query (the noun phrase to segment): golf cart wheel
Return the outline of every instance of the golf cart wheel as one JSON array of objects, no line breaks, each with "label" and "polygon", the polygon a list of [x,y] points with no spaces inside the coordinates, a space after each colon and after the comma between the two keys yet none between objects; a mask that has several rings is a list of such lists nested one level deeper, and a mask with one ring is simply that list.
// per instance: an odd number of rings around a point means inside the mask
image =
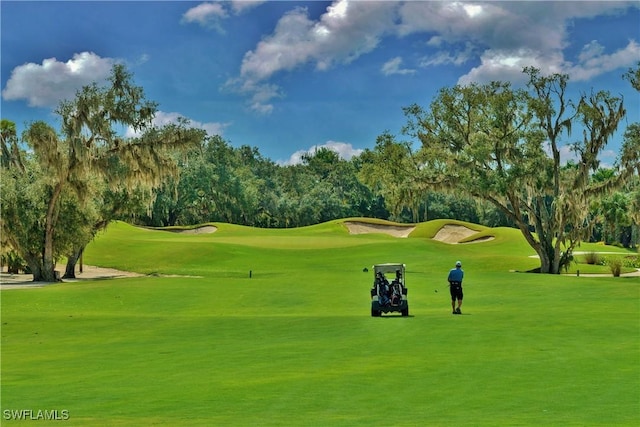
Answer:
[{"label": "golf cart wheel", "polygon": [[377,310],[372,309],[371,312],[371,316],[374,317],[379,317],[381,316],[381,312]]},{"label": "golf cart wheel", "polygon": [[401,315],[405,317],[409,315],[409,310],[408,305],[406,308],[401,310]]}]

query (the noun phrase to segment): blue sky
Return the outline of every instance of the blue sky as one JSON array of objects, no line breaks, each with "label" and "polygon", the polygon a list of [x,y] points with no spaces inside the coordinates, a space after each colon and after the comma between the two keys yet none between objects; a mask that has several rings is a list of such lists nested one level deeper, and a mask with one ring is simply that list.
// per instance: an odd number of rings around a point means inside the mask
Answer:
[{"label": "blue sky", "polygon": [[628,124],[640,120],[640,98],[620,76],[640,61],[640,2],[563,2],[339,1],[330,2],[246,1],[214,2],[141,1],[1,2],[1,116],[17,123],[19,131],[31,120],[46,120],[58,126],[53,110],[62,99],[72,98],[78,88],[93,81],[104,82],[113,63],[125,63],[149,99],[159,103],[158,124],[170,122],[182,115],[212,134],[219,134],[233,146],[256,146],[264,156],[281,163],[297,163],[303,153],[324,145],[346,158],[374,146],[376,137],[386,130],[398,134],[405,121],[401,108],[416,103],[427,108],[439,88],[472,82],[509,81],[518,86],[524,83],[522,68],[531,64],[545,72],[569,73],[571,92],[605,90],[624,97],[628,115],[601,158],[604,165],[613,165],[623,132]]}]

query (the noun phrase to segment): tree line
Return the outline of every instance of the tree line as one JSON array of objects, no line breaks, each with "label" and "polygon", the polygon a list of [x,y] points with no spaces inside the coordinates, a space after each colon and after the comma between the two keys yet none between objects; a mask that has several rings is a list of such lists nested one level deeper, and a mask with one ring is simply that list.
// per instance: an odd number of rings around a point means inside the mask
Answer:
[{"label": "tree line", "polygon": [[[73,100],[62,102],[56,111],[63,123],[60,132],[43,122],[34,122],[18,137],[14,123],[3,118],[1,126],[1,216],[3,257],[8,261],[25,261],[36,280],[55,281],[55,262],[67,259],[66,277],[73,277],[77,260],[93,237],[115,218],[146,226],[190,225],[211,222],[225,222],[260,227],[298,227],[346,217],[372,217],[412,223],[440,218],[458,219],[486,225],[517,227],[541,259],[540,272],[558,273],[582,240],[598,240],[630,246],[637,245],[640,204],[640,123],[628,125],[616,164],[610,168],[600,168],[598,157],[626,114],[622,99],[604,91],[581,94],[578,100],[566,98],[568,75],[543,76],[534,68],[524,69],[530,80],[526,88],[516,89],[504,82],[443,88],[428,109],[414,104],[403,109],[408,121],[398,136],[383,131],[373,147],[347,161],[326,147],[303,156],[301,165],[279,165],[261,155],[258,149],[245,144],[236,148],[222,138],[191,127],[186,120],[158,128],[151,124],[158,105],[146,99],[142,88],[135,85],[129,72],[121,65],[116,65],[106,86],[95,83],[80,90]],[[560,146],[570,144],[577,160],[562,164]],[[639,66],[623,76],[639,92]],[[125,138],[116,130],[127,127],[135,131],[135,137]],[[576,139],[570,132],[578,127],[582,135]]]},{"label": "tree line", "polygon": [[[412,223],[443,218],[456,219],[493,227],[517,227],[516,223],[498,208],[487,201],[474,198],[461,191],[445,191],[441,189],[411,188],[410,179],[397,167],[399,158],[410,159],[411,151],[407,145],[389,141],[388,135],[380,138],[376,147],[348,160],[342,159],[334,151],[324,148],[303,156],[301,165],[279,165],[261,155],[256,147],[244,146],[234,148],[219,136],[207,137],[202,146],[179,161],[180,179],[172,179],[156,192],[156,197],[150,208],[140,206],[140,211],[118,218],[140,225],[157,227],[222,222],[268,228],[301,227],[340,218],[359,217],[379,218],[404,223]],[[640,230],[634,216],[640,184],[636,176],[618,190],[594,200],[589,207],[589,217],[593,226],[585,240],[632,247],[638,245]],[[615,176],[613,168],[599,168],[590,178],[595,185]],[[393,159],[388,152],[395,149],[403,154]],[[570,161],[563,168],[571,169],[577,166]]]},{"label": "tree line", "polygon": [[436,192],[424,193],[416,210],[411,206],[392,206],[382,190],[367,184],[364,171],[372,165],[365,154],[346,160],[327,148],[319,148],[316,152],[303,155],[301,164],[279,165],[261,155],[257,148],[246,146],[235,148],[219,136],[206,137],[202,146],[178,160],[180,173],[178,178],[171,178],[156,193],[155,199],[148,210],[142,209],[126,219],[137,224],[155,227],[198,224],[209,222],[224,222],[266,228],[285,228],[305,226],[340,218],[365,217],[387,219],[399,222],[414,222],[438,218],[456,218],[469,221],[505,225],[506,218],[484,211],[481,216],[474,200]]}]

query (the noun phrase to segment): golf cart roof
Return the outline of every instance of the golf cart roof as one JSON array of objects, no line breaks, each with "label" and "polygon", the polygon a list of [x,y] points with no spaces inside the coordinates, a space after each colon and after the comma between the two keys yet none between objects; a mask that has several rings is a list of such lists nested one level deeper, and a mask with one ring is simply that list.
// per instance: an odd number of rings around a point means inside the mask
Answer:
[{"label": "golf cart roof", "polygon": [[405,264],[399,263],[385,263],[381,264],[377,264],[373,266],[374,270],[375,273],[380,272],[385,273],[394,272],[394,273],[398,270],[400,270],[404,275]]}]

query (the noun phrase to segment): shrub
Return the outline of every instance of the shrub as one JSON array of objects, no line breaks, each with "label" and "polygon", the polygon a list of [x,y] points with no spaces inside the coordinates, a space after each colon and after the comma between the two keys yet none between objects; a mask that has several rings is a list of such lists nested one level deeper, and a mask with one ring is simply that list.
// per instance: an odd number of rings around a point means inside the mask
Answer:
[{"label": "shrub", "polygon": [[619,257],[613,257],[609,259],[607,263],[614,277],[619,277],[623,266],[623,262],[621,258]]},{"label": "shrub", "polygon": [[634,268],[640,268],[640,256],[634,255],[629,255],[631,256],[626,256],[623,261],[624,268],[625,267]]},{"label": "shrub", "polygon": [[575,260],[573,255],[570,254],[570,255],[565,258],[563,257],[561,260],[560,268],[562,268],[566,271],[564,272],[567,273],[571,265]]},{"label": "shrub", "polygon": [[594,265],[599,264],[600,260],[600,257],[598,253],[594,252],[589,252],[585,254],[585,262],[590,265]]},{"label": "shrub", "polygon": [[0,264],[3,266],[6,265],[7,267],[7,272],[10,274],[18,274],[22,271],[26,271],[27,266],[26,263],[18,253],[13,250],[9,250],[8,252],[2,255],[2,260]]}]

